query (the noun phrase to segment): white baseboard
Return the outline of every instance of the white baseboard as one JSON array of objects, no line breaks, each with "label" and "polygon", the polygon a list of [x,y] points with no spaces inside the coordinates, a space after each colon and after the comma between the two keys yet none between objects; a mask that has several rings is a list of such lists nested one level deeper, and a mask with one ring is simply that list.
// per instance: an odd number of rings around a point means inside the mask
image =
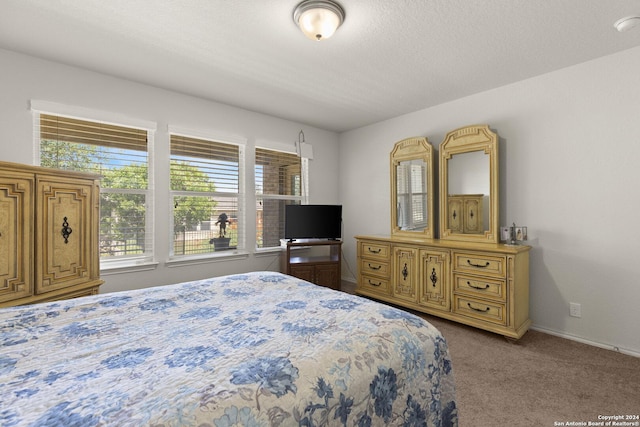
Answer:
[{"label": "white baseboard", "polygon": [[621,353],[627,355],[640,358],[640,352],[597,342],[593,341],[580,337],[568,334],[564,332],[557,331],[533,325],[529,329],[556,336],[562,338],[597,347]]}]

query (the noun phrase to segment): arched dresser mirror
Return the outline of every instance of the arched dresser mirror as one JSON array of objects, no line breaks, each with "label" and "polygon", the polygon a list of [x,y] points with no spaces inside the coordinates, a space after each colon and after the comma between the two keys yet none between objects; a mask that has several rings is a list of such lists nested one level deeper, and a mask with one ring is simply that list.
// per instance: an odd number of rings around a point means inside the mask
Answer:
[{"label": "arched dresser mirror", "polygon": [[397,141],[390,155],[391,191],[391,235],[396,236],[407,236],[419,238],[434,238],[433,202],[434,198],[433,191],[433,148],[425,137],[414,137]]},{"label": "arched dresser mirror", "polygon": [[448,132],[440,147],[440,239],[475,242],[499,243],[499,189],[498,158],[498,135],[491,131],[487,125],[471,125]]}]

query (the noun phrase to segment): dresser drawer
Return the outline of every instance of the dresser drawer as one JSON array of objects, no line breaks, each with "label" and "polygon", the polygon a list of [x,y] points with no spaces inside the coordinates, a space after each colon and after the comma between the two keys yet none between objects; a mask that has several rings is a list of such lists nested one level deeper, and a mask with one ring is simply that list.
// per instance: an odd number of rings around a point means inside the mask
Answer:
[{"label": "dresser drawer", "polygon": [[506,314],[506,304],[505,304],[468,297],[458,295],[454,295],[454,306],[453,311],[459,314],[489,322],[502,325],[506,325],[507,321]]},{"label": "dresser drawer", "polygon": [[361,275],[360,278],[359,290],[367,292],[373,292],[385,294],[389,294],[390,290],[389,284],[389,280],[378,277],[371,276],[367,275]]},{"label": "dresser drawer", "polygon": [[360,256],[364,258],[371,259],[377,259],[383,261],[388,261],[390,256],[390,244],[381,243],[377,242],[372,242],[364,241],[360,243]]},{"label": "dresser drawer", "polygon": [[506,301],[506,281],[492,278],[481,278],[469,276],[454,274],[454,292],[471,296],[475,296],[483,298],[487,298],[503,302]]},{"label": "dresser drawer", "polygon": [[453,267],[454,271],[463,272],[472,272],[473,274],[486,275],[490,275],[503,278],[506,278],[506,256],[495,256],[487,254],[473,253],[454,252],[453,257]]},{"label": "dresser drawer", "polygon": [[382,278],[389,278],[390,272],[390,264],[387,262],[382,262],[375,260],[366,259],[362,259],[360,265],[360,274],[365,275],[370,275]]}]

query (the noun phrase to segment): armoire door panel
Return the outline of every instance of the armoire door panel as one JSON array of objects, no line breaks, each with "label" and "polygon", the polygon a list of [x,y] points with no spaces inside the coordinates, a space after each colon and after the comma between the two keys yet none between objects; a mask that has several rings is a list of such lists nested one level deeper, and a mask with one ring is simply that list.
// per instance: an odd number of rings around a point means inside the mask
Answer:
[{"label": "armoire door panel", "polygon": [[9,301],[17,298],[26,297],[32,294],[33,276],[32,248],[33,224],[31,219],[33,210],[33,180],[29,178],[8,177],[4,176],[0,178],[0,301]]},{"label": "armoire door panel", "polygon": [[89,273],[89,248],[91,244],[91,214],[92,204],[90,186],[80,186],[76,183],[72,185],[63,182],[39,181],[38,186],[39,193],[38,200],[42,204],[39,210],[38,224],[41,228],[42,241],[37,252],[40,256],[36,265],[38,269],[37,273],[36,292],[40,293],[62,288],[86,281]]}]

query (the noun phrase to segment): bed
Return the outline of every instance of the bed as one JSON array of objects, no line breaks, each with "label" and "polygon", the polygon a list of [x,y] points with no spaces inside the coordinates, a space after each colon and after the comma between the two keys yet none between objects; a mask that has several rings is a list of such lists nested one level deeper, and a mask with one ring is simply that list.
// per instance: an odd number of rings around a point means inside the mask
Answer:
[{"label": "bed", "polygon": [[457,411],[452,367],[445,339],[431,324],[410,313],[353,295],[327,289],[296,278],[273,272],[254,272],[157,287],[0,310],[0,426],[287,426],[291,425],[310,426],[457,426]]}]

